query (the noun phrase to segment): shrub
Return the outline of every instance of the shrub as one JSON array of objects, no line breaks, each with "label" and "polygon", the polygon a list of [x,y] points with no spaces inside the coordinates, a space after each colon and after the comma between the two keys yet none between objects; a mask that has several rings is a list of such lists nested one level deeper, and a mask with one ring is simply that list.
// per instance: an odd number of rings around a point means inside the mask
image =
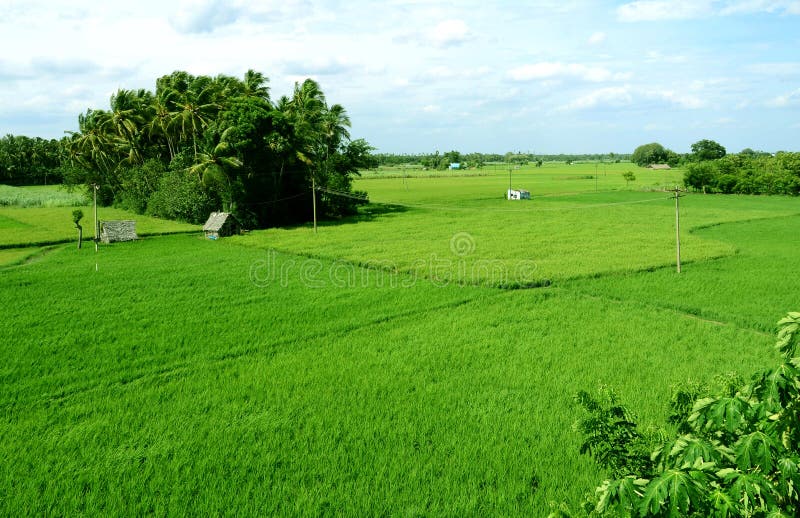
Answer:
[{"label": "shrub", "polygon": [[[641,455],[642,437],[629,412],[613,398],[608,406],[603,405],[581,393],[576,398],[590,415],[580,420],[578,428],[584,435],[583,451],[591,455],[615,477],[603,482],[582,509],[587,516],[655,517],[668,516],[762,516],[781,517],[798,516],[800,510],[800,357],[797,350],[800,343],[800,313],[795,312],[780,321],[776,347],[783,361],[776,368],[753,376],[748,383],[740,384],[736,376],[726,378],[721,389],[714,393],[704,395],[704,386],[692,385],[680,391],[671,400],[671,421],[678,425],[678,434],[662,442],[648,458]],[[562,505],[550,516],[571,516],[571,512]]]},{"label": "shrub", "polygon": [[147,205],[147,214],[158,217],[185,221],[191,223],[203,223],[211,212],[218,209],[218,201],[209,194],[196,176],[180,171],[169,171],[160,178],[157,190],[152,194]]}]

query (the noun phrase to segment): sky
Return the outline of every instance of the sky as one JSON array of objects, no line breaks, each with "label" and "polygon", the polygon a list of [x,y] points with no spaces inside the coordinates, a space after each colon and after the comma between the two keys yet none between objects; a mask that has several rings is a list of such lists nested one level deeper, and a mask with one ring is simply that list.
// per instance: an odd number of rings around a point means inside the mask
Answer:
[{"label": "sky", "polygon": [[267,75],[272,99],[291,94],[294,83],[310,77],[319,82],[330,104],[341,103],[350,115],[352,138],[364,138],[382,153],[464,152],[597,153],[630,153],[640,144],[657,142],[679,153],[689,152],[692,142],[712,138],[734,153],[743,149],[800,151],[800,0],[682,0],[594,1],[572,0],[491,1],[387,0],[382,1],[240,0],[35,1],[0,0],[0,133],[55,138],[77,129],[77,115],[89,109],[108,109],[110,96],[119,89],[155,88],[155,79],[179,69],[193,74],[242,76],[250,68]]}]

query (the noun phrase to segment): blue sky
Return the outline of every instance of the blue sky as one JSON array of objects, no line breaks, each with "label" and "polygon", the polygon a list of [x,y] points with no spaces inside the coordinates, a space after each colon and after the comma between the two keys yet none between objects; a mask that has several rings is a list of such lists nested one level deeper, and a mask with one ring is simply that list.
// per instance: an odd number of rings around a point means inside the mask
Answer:
[{"label": "blue sky", "polygon": [[556,0],[513,2],[387,0],[382,2],[293,0],[248,2],[240,0],[141,1],[127,2],[0,0],[0,132],[54,138],[77,128],[77,115],[89,108],[107,108],[110,95],[119,88],[154,88],[156,78],[179,69],[195,74],[242,75],[249,67],[268,75],[273,99],[290,92],[294,83],[310,76],[320,82],[330,103],[344,104],[352,121],[351,135],[367,139],[381,151],[400,153],[440,151],[630,152],[639,144],[656,141],[678,152],[688,152],[692,143],[705,138],[716,140],[734,153],[746,147],[770,151],[800,149],[800,0],[642,0],[631,2]]}]

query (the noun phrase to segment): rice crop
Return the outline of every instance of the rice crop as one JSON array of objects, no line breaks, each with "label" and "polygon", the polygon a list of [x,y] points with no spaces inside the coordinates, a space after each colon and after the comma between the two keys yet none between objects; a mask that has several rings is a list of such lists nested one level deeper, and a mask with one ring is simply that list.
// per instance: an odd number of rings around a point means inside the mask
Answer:
[{"label": "rice crop", "polygon": [[70,191],[61,186],[38,186],[16,187],[4,185],[0,184],[0,207],[4,206],[27,207],[77,207],[87,205],[89,202],[85,193],[78,190]]},{"label": "rice crop", "polygon": [[[39,250],[30,243],[75,239],[68,208],[0,208],[0,244],[10,248],[0,250],[0,270],[0,449],[0,515],[238,514],[283,515],[546,515],[551,501],[577,503],[605,474],[580,451],[571,394],[604,385],[613,387],[645,426],[666,426],[666,402],[672,385],[734,371],[744,375],[774,363],[772,326],[788,310],[797,310],[796,230],[800,205],[798,199],[691,195],[681,199],[685,262],[682,275],[674,272],[674,202],[664,193],[617,187],[598,192],[567,189],[589,179],[552,179],[530,173],[550,194],[525,203],[502,200],[502,177],[424,178],[405,187],[400,179],[370,179],[358,185],[380,201],[352,219],[325,223],[315,235],[309,226],[267,230],[212,242],[196,234],[163,236],[79,250],[71,242]],[[531,289],[501,290],[497,271],[514,272],[527,264]],[[140,234],[198,230],[194,226],[136,217]],[[129,219],[129,214],[103,208],[101,219]]]}]

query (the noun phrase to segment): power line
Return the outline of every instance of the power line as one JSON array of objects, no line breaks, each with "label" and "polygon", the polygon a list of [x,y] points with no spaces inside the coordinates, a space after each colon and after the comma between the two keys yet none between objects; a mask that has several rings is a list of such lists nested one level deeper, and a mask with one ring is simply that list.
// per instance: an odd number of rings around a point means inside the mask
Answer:
[{"label": "power line", "polygon": [[556,212],[576,210],[584,210],[615,206],[628,205],[660,201],[664,201],[665,198],[660,197],[624,202],[616,202],[567,207],[541,208],[538,207],[530,209],[511,209],[487,207],[468,207],[450,206],[427,204],[420,204],[386,201],[371,199],[371,203],[390,205],[411,208],[417,208],[430,210],[449,211],[474,211],[479,210],[485,212],[537,213],[544,212]]},{"label": "power line", "polygon": [[311,189],[306,189],[300,193],[295,195],[275,200],[271,200],[260,202],[251,202],[239,203],[239,205],[253,206],[258,205],[263,205],[274,204],[298,198],[307,194]]}]

